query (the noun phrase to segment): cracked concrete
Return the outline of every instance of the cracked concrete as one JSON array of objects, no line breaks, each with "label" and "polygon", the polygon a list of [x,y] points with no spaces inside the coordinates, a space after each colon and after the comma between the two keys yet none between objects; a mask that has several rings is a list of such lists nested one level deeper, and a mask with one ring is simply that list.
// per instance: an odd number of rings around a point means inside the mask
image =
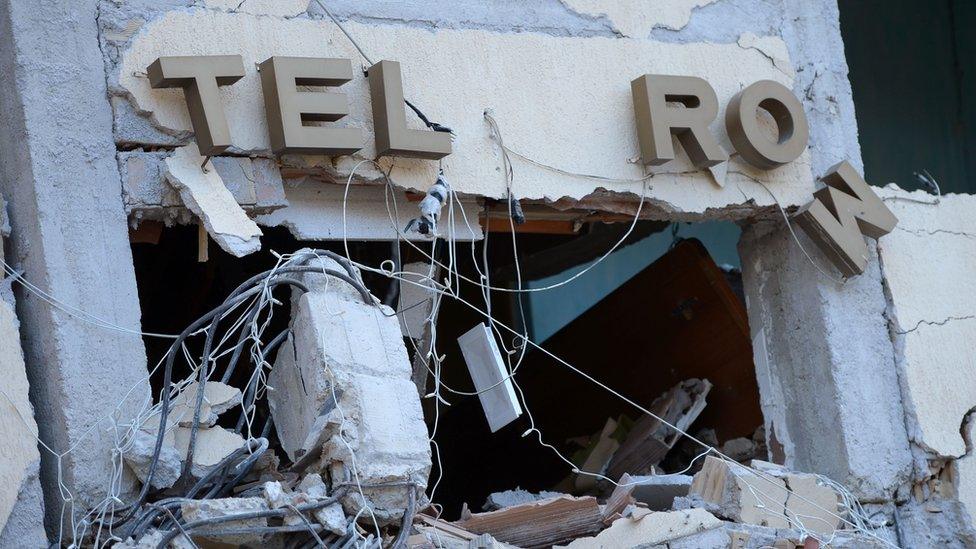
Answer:
[{"label": "cracked concrete", "polygon": [[[498,152],[482,116],[483,109],[492,108],[510,147],[544,163],[580,173],[599,173],[620,181],[600,182],[612,192],[640,194],[642,169],[628,161],[637,151],[629,80],[644,72],[690,74],[706,77],[715,89],[723,106],[743,86],[765,77],[792,86],[789,77],[769,59],[787,59],[787,48],[775,36],[762,39],[762,48],[743,48],[735,44],[673,44],[625,39],[558,37],[530,34],[499,34],[476,30],[443,30],[433,33],[412,28],[347,23],[348,32],[370,46],[375,58],[392,51],[403,65],[405,93],[433,118],[449,124],[455,131],[454,153],[443,161],[444,172],[458,192],[499,198],[507,193],[499,169]],[[170,12],[144,25],[123,52],[117,82],[133,99],[139,111],[151,112],[155,124],[173,133],[190,129],[181,90],[152,90],[140,72],[159,55],[202,54],[233,50],[243,53],[248,75],[234,85],[220,88],[236,152],[266,154],[269,146],[260,85],[254,63],[274,54],[358,58],[356,51],[333,23],[299,18],[283,19],[196,9]],[[781,203],[796,206],[807,200],[814,184],[807,152],[791,164],[769,171],[756,170],[733,158],[727,187],[716,189],[707,171],[694,170],[682,151],[675,162],[654,170],[653,195],[674,212],[697,214],[729,207],[728,217],[740,216],[755,207],[772,205],[772,199],[752,178],[775,186]],[[520,198],[554,201],[564,198],[578,201],[597,188],[591,180],[566,177],[516,160],[520,176],[513,189]],[[305,162],[332,172],[334,178],[342,181],[359,159],[374,156],[368,89],[360,73],[339,89],[350,97],[351,115],[336,124],[358,126],[366,131],[365,147],[357,156]],[[437,164],[401,159],[393,166],[392,179],[404,188],[423,190],[436,178]],[[720,114],[711,129],[731,151]],[[376,167],[360,166],[361,179],[372,180],[381,177]],[[512,59],[522,59],[516,75],[497,71]],[[565,89],[586,88],[586,94],[566,94]],[[747,172],[751,178],[741,177],[734,172]],[[241,35],[256,39],[241,43]],[[548,109],[531,108],[544,103]],[[565,121],[572,120],[572,132]]]},{"label": "cracked concrete", "polygon": [[937,206],[930,204],[936,198],[921,191],[907,193],[891,185],[879,191],[886,204],[900,220],[899,229],[881,239],[878,245],[888,302],[886,316],[896,351],[896,362],[902,386],[910,437],[915,444],[933,457],[959,457],[967,451],[959,429],[962,419],[976,404],[976,379],[959,373],[973,371],[976,365],[971,346],[976,337],[976,297],[970,292],[960,292],[959,288],[967,287],[976,266],[976,244],[971,237],[976,231],[971,213],[976,206],[976,197],[965,195],[945,195]]},{"label": "cracked concrete", "polygon": [[638,38],[646,38],[652,29],[660,27],[671,30],[680,30],[689,22],[695,9],[715,2],[718,0],[680,0],[663,3],[648,2],[644,0],[618,0],[611,2],[603,0],[561,0],[570,8],[577,12],[596,17],[603,17],[609,20],[614,30],[627,37]]}]

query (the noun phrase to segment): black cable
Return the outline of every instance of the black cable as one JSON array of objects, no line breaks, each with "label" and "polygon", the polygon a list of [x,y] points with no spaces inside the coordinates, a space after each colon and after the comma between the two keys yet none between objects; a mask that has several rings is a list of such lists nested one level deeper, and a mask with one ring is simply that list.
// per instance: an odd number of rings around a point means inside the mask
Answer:
[{"label": "black cable", "polygon": [[[178,535],[185,535],[198,528],[231,522],[260,518],[283,517],[296,512],[314,511],[335,503],[345,494],[346,489],[340,488],[335,491],[332,497],[312,503],[296,506],[292,508],[285,508],[263,511],[258,511],[204,519],[185,524],[180,528],[172,529],[165,534],[156,549],[166,549],[167,545]],[[297,531],[307,530],[306,526],[301,526]],[[211,535],[209,530],[206,535]]]}]

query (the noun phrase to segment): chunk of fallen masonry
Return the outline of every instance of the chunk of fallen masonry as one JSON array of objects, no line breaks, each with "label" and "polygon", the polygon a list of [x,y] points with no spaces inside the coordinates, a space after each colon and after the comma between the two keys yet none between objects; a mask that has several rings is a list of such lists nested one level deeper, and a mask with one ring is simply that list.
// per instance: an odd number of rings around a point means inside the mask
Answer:
[{"label": "chunk of fallen masonry", "polygon": [[[240,389],[218,382],[206,382],[204,388],[204,396],[199,417],[201,424],[209,427],[215,424],[219,415],[231,408],[241,404],[241,393]],[[194,382],[185,387],[171,402],[169,417],[177,421],[180,426],[185,427],[191,426],[193,422],[199,387],[199,382]]]},{"label": "chunk of fallen masonry", "polygon": [[164,163],[164,174],[167,180],[179,193],[186,207],[201,220],[207,232],[224,251],[237,257],[241,257],[259,250],[262,232],[255,222],[248,217],[235,198],[225,185],[223,180],[216,169],[204,165],[206,159],[200,155],[194,143],[176,150]]},{"label": "chunk of fallen masonry", "polygon": [[[232,498],[193,500],[188,500],[181,504],[180,509],[185,522],[190,523],[202,520],[254,512],[269,510],[269,506],[265,499],[256,497],[248,498]],[[214,543],[220,543],[233,546],[262,542],[264,535],[258,534],[223,535],[211,538],[207,536],[208,531],[230,528],[260,527],[268,525],[268,518],[260,517],[224,523],[211,526],[203,526],[193,531],[193,539],[201,538]]]},{"label": "chunk of fallen masonry", "polygon": [[[411,367],[395,311],[376,302],[365,304],[363,297],[346,282],[317,271],[298,276],[310,291],[293,293],[291,334],[281,347],[269,377],[269,404],[283,450],[302,468],[327,474],[333,487],[354,486],[341,500],[347,515],[357,515],[365,504],[381,524],[399,522],[408,503],[410,489],[421,495],[426,486],[431,464],[428,435],[416,389],[411,380]],[[318,258],[310,264],[342,271],[335,261]],[[363,501],[357,485],[362,485]]]},{"label": "chunk of fallen masonry", "polygon": [[[207,382],[204,389],[204,397],[191,472],[197,479],[206,474],[224,458],[245,445],[246,441],[236,433],[214,426],[220,414],[240,404],[240,390],[218,382]],[[173,486],[178,479],[187,452],[199,384],[195,382],[186,387],[171,400],[171,407],[167,422],[170,427],[166,434],[152,482],[155,488],[168,488]],[[135,432],[123,452],[125,463],[141,482],[146,482],[156,443],[159,415],[154,415],[145,421],[140,429]]]},{"label": "chunk of fallen masonry", "polygon": [[689,496],[699,498],[708,504],[708,509],[719,516],[737,522],[779,528],[802,525],[804,529],[817,533],[829,535],[839,528],[842,516],[840,511],[838,494],[831,488],[823,484],[816,475],[793,472],[777,465],[753,460],[752,470],[708,455],[700,472],[694,476]]}]

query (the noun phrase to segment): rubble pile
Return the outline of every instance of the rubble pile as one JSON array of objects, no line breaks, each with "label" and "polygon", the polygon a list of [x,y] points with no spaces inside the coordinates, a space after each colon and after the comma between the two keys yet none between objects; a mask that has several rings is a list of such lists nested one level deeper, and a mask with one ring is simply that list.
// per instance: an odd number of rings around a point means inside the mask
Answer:
[{"label": "rubble pile", "polygon": [[[253,329],[243,329],[234,352],[214,348],[231,361],[223,369],[207,356],[215,333],[209,333],[202,363],[214,370],[197,368],[192,377],[172,385],[157,406],[150,408],[120,448],[125,465],[144,485],[137,502],[111,527],[118,547],[297,547],[498,548],[572,547],[577,549],[630,547],[699,548],[818,547],[823,540],[833,547],[872,547],[884,544],[851,528],[841,495],[819,477],[755,459],[765,456],[761,430],[751,438],[736,438],[719,445],[712,430],[699,430],[702,442],[721,449],[695,452],[679,440],[704,410],[712,385],[707,379],[686,379],[655,399],[640,418],[610,417],[599,432],[575,439],[574,472],[548,491],[534,493],[516,488],[491,494],[478,513],[464,506],[458,520],[448,521],[425,494],[431,469],[430,441],[399,319],[366,290],[356,269],[335,254],[303,249],[271,271],[244,284],[227,299],[231,306],[251,295],[258,308],[243,312]],[[291,287],[291,316],[287,330],[245,353],[243,342],[261,339],[253,327],[276,286]],[[248,356],[255,368],[243,386],[231,382],[241,356]],[[218,324],[226,304],[188,328],[186,334]],[[682,463],[679,474],[660,474],[661,466]],[[262,414],[255,412],[257,400],[262,399]]]},{"label": "rubble pile", "polygon": [[[141,417],[119,449],[126,468],[144,484],[140,496],[113,521],[99,524],[120,547],[378,547],[394,545],[404,547],[417,510],[429,506],[424,494],[432,463],[428,435],[397,315],[366,291],[358,271],[336,253],[303,249],[272,270],[245,282],[219,307],[189,327],[174,344],[165,366],[167,387],[160,402]],[[191,378],[170,384],[175,352],[187,337],[199,331],[207,334],[203,358]],[[292,314],[288,329],[277,336],[263,340],[259,320],[277,302],[270,292],[276,287],[292,288]],[[221,349],[234,327],[220,337],[217,326],[238,303],[251,299],[252,307],[244,309],[237,348]],[[245,386],[233,386],[233,372],[251,361]]]}]

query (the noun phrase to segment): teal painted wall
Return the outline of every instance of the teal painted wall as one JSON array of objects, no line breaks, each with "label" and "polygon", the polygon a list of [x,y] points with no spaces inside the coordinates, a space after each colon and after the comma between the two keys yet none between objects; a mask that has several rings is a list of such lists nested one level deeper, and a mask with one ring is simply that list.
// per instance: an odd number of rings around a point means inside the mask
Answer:
[{"label": "teal painted wall", "polygon": [[842,32],[850,74],[866,179],[879,187],[893,181],[903,188],[919,188],[912,173],[926,169],[935,177],[944,192],[976,192],[976,31],[976,0],[839,0]]},{"label": "teal painted wall", "polygon": [[[525,294],[524,302],[527,306],[530,338],[536,342],[542,342],[595,304],[668,251],[673,239],[670,229],[647,237],[631,245],[616,251],[584,275],[566,285],[548,291]],[[685,238],[696,238],[701,240],[717,264],[740,268],[737,245],[741,231],[738,226],[730,222],[709,222],[693,224],[681,223],[678,236]],[[554,276],[527,282],[529,288],[545,287],[566,280],[584,269],[592,263],[586,263]]]}]

